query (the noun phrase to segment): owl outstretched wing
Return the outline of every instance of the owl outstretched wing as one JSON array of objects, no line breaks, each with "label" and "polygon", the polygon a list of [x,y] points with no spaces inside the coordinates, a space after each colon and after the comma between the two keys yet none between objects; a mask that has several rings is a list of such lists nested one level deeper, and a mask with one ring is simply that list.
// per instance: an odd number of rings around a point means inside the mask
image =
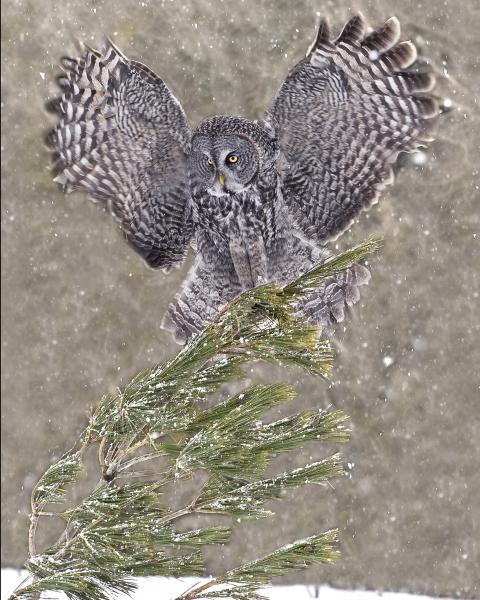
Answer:
[{"label": "owl outstretched wing", "polygon": [[94,199],[104,202],[120,223],[128,241],[150,266],[168,269],[183,258],[192,236],[187,165],[191,133],[186,117],[180,104],[160,78],[142,64],[128,59],[107,39],[101,52],[88,49],[79,59],[65,58],[61,61],[66,73],[57,79],[63,95],[49,103],[48,107],[59,115],[59,121],[47,136],[47,143],[54,151],[55,180],[69,190],[79,188],[86,191]]},{"label": "owl outstretched wing", "polygon": [[273,100],[267,119],[276,132],[287,167],[283,169],[283,195],[300,231],[310,240],[321,244],[338,237],[361,211],[371,206],[384,186],[392,180],[392,165],[400,152],[414,149],[419,143],[428,141],[438,113],[436,102],[426,94],[435,85],[432,73],[410,68],[416,60],[416,48],[411,42],[398,43],[400,28],[398,20],[393,17],[380,28],[367,34],[364,19],[359,15],[351,19],[337,38],[332,40],[327,22],[321,22],[316,39],[305,59],[294,67]]}]

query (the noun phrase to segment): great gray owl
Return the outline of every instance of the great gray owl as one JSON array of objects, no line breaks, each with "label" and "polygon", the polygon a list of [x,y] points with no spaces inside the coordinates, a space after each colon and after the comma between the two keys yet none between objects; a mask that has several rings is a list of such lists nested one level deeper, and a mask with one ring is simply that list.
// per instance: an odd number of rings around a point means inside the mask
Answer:
[{"label": "great gray owl", "polygon": [[[400,151],[407,151],[428,140],[438,109],[433,99],[425,94],[435,83],[431,74],[411,67],[417,56],[412,42],[398,43],[400,31],[398,20],[392,17],[380,29],[368,32],[363,17],[355,16],[346,24],[339,36],[333,39],[326,21],[321,21],[317,35],[305,58],[293,68],[274,98],[263,122],[254,122],[234,116],[213,116],[192,130],[180,104],[161,79],[141,63],[129,60],[107,39],[101,52],[89,49],[79,58],[63,58],[64,74],[57,79],[63,94],[50,105],[61,117],[47,138],[54,151],[56,180],[68,190],[79,188],[105,203],[119,221],[128,241],[150,266],[168,270],[183,259],[190,244],[196,249],[196,261],[162,323],[181,342],[200,331],[213,314],[236,294],[263,281],[285,282],[331,254],[324,245],[347,229],[361,210],[369,208],[392,177],[391,167]],[[359,299],[358,287],[368,281],[369,271],[358,265],[330,279],[299,308],[313,323],[330,324],[343,319],[345,309]]]}]

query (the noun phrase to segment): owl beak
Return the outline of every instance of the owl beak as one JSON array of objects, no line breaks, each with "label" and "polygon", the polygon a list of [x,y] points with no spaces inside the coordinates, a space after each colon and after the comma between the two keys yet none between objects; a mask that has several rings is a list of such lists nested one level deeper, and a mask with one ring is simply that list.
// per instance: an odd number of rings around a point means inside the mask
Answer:
[{"label": "owl beak", "polygon": [[223,174],[219,174],[218,177],[218,182],[223,186],[225,182],[225,178]]}]

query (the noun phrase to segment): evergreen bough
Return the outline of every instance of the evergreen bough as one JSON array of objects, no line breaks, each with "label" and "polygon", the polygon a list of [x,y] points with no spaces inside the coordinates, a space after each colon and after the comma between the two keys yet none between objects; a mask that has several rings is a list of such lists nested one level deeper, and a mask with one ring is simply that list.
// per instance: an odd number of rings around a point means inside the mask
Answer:
[{"label": "evergreen bough", "polygon": [[[292,399],[296,392],[286,384],[256,385],[210,407],[204,401],[226,381],[243,379],[242,364],[258,360],[297,366],[311,373],[326,377],[331,367],[332,354],[329,342],[320,340],[319,329],[305,325],[295,313],[295,304],[327,278],[346,268],[378,248],[379,241],[370,240],[315,267],[282,289],[271,283],[244,292],[227,305],[199,335],[168,362],[136,375],[124,388],[104,397],[75,445],[42,476],[32,491],[28,570],[32,580],[14,592],[10,599],[37,600],[42,591],[64,591],[72,600],[107,600],[117,593],[134,591],[136,576],[190,576],[204,573],[201,546],[228,543],[231,527],[218,526],[176,531],[176,520],[191,514],[217,514],[256,519],[274,514],[266,508],[266,501],[279,497],[282,491],[309,483],[323,483],[344,473],[339,454],[266,479],[265,471],[273,457],[298,448],[307,442],[346,442],[348,435],[342,411],[307,410],[265,424],[261,419],[266,410]],[[271,583],[271,578],[315,564],[330,563],[340,555],[335,547],[336,529],[297,541],[187,590],[177,600],[228,598],[235,600],[261,599],[260,588]],[[84,468],[85,452],[93,445],[98,445],[98,461],[101,477],[95,488],[76,506],[64,509],[67,490],[76,483]],[[164,498],[165,490],[200,471],[204,473],[205,481],[194,498],[180,508],[170,508]],[[55,544],[40,553],[36,547],[36,532],[39,518],[56,517],[64,520],[65,531]],[[147,464],[161,464],[160,472],[144,471]]]}]

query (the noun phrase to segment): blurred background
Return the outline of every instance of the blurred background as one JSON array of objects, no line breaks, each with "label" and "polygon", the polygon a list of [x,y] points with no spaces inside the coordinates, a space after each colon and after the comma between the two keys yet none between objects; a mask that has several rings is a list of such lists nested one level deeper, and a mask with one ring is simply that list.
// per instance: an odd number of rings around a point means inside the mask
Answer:
[{"label": "blurred background", "polygon": [[[274,505],[274,519],[237,526],[230,546],[208,553],[209,574],[298,538],[338,525],[343,557],[336,565],[292,575],[288,581],[332,584],[336,586],[479,598],[480,592],[480,422],[479,274],[480,6],[479,0],[445,1],[344,0],[136,1],[105,2],[4,0],[2,14],[2,332],[2,566],[20,567],[26,559],[30,491],[38,476],[72,444],[100,395],[129,380],[137,371],[172,356],[178,349],[159,322],[193,259],[168,276],[148,269],[127,245],[110,216],[80,193],[65,197],[51,180],[42,135],[51,122],[42,105],[55,92],[54,77],[60,56],[74,52],[75,38],[97,46],[106,32],[126,54],[156,70],[180,99],[193,125],[212,114],[232,113],[259,119],[277,88],[311,43],[320,12],[338,29],[358,9],[376,26],[394,13],[401,21],[404,39],[412,39],[439,77],[437,91],[450,109],[441,120],[438,137],[425,154],[401,158],[394,187],[337,242],[341,250],[373,233],[385,237],[385,249],[369,263],[373,276],[360,304],[336,333],[336,368],[329,384],[292,370],[256,366],[251,380],[287,380],[298,386],[300,394],[296,407],[333,405],[349,414],[353,440],[342,449],[349,466],[349,477],[336,482],[335,489],[312,486],[290,493]],[[299,465],[329,450],[310,446],[305,455],[284,458],[278,469]]]}]

